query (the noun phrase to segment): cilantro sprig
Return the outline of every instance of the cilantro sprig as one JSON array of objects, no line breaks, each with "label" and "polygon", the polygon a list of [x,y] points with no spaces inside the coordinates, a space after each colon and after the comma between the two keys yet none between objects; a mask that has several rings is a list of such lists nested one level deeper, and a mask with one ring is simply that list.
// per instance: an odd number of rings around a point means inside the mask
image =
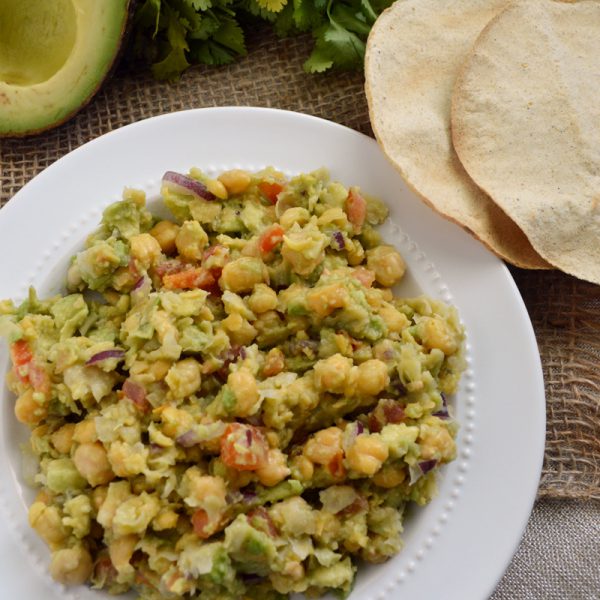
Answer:
[{"label": "cilantro sprig", "polygon": [[143,0],[138,3],[134,19],[134,53],[150,64],[154,75],[158,79],[175,80],[192,64],[223,65],[247,54],[244,33],[239,21],[253,17],[269,22],[278,36],[284,37],[312,31],[315,42],[312,52],[304,64],[305,72],[320,73],[332,68],[349,69],[362,69],[367,36],[377,17],[394,0]]}]

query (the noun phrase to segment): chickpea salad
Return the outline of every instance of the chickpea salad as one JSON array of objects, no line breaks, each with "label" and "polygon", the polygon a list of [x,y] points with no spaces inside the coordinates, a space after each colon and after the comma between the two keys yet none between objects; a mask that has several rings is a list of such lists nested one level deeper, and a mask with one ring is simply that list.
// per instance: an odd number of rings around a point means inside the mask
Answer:
[{"label": "chickpea salad", "polygon": [[38,466],[32,483],[40,490],[29,510],[29,524],[50,547],[50,575],[63,584],[84,584],[116,594],[134,590],[141,599],[279,599],[297,591],[314,597],[333,590],[346,596],[351,590],[359,561],[381,563],[400,551],[404,507],[427,504],[436,492],[436,472],[455,457],[457,424],[448,409],[447,397],[455,392],[462,372],[464,332],[455,309],[429,297],[400,298],[391,290],[405,274],[405,263],[395,248],[382,242],[376,227],[388,217],[382,201],[331,179],[325,169],[289,178],[271,168],[255,173],[232,169],[213,179],[194,168],[187,174],[166,172],[160,194],[172,217],[164,220],[150,214],[143,191],[125,189],[122,200],[105,209],[101,224],[70,263],[66,294],[42,301],[32,289],[20,307],[8,300],[0,302],[0,331],[8,338],[12,367],[5,380],[15,396],[15,417],[31,428],[30,445]]}]

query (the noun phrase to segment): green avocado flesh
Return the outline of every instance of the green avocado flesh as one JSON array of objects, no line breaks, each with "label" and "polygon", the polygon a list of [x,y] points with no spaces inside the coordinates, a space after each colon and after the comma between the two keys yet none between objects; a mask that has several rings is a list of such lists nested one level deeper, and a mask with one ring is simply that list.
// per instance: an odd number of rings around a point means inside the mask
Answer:
[{"label": "green avocado flesh", "polygon": [[0,136],[20,136],[42,131],[62,123],[86,104],[98,89],[108,74],[119,52],[129,12],[130,0],[0,0]]}]

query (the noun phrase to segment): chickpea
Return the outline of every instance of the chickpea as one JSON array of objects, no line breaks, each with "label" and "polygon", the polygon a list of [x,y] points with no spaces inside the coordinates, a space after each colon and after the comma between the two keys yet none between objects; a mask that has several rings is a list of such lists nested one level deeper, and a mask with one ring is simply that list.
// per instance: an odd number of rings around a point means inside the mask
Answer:
[{"label": "chickpea", "polygon": [[199,363],[193,358],[188,358],[177,362],[170,368],[165,378],[165,381],[174,397],[179,398],[184,398],[190,396],[200,389],[201,383],[201,368]]},{"label": "chickpea", "polygon": [[303,225],[307,223],[310,219],[310,213],[305,208],[299,207],[293,207],[288,209],[281,215],[280,219],[280,223],[283,228],[287,230],[292,227],[294,223],[298,223],[299,225]]},{"label": "chickpea", "polygon": [[202,257],[204,248],[208,245],[208,236],[198,221],[185,221],[177,233],[175,242],[179,254],[185,258],[191,260],[200,261]]},{"label": "chickpea", "polygon": [[100,442],[88,442],[80,445],[76,450],[73,456],[73,461],[78,471],[93,487],[105,484],[111,481],[115,477],[108,459],[106,450]]},{"label": "chickpea", "polygon": [[399,281],[404,275],[406,268],[406,264],[401,256],[392,246],[386,245],[382,245],[367,251],[367,267],[374,272],[377,282],[383,286],[390,287]]},{"label": "chickpea", "polygon": [[98,441],[95,423],[95,419],[91,417],[75,424],[73,435],[73,441],[82,444]]},{"label": "chickpea", "polygon": [[249,345],[254,339],[258,333],[255,327],[250,324],[247,320],[237,313],[230,314],[230,315],[221,321],[221,325],[225,330],[233,343],[239,345]]},{"label": "chickpea", "polygon": [[51,434],[50,439],[52,444],[57,451],[62,454],[69,454],[73,444],[73,437],[75,429],[75,424],[68,423],[63,426]]},{"label": "chickpea", "polygon": [[156,239],[164,253],[169,255],[174,254],[177,248],[176,245],[176,238],[179,231],[179,226],[171,221],[164,220],[159,222],[150,230],[150,234]]},{"label": "chickpea", "polygon": [[182,490],[188,504],[194,507],[200,506],[205,501],[210,499],[213,506],[218,505],[222,507],[226,507],[226,487],[222,478],[208,475],[202,475],[200,470],[196,467],[190,467],[184,474],[182,482]]},{"label": "chickpea", "polygon": [[69,268],[67,272],[67,288],[70,290],[77,290],[83,281],[80,267],[74,262]]},{"label": "chickpea", "polygon": [[442,426],[436,427],[424,424],[421,428],[420,436],[418,440],[421,450],[421,459],[428,460],[435,458],[443,460],[451,460],[456,455],[456,446],[452,437],[446,428]]},{"label": "chickpea", "polygon": [[222,289],[226,289],[237,293],[242,292],[249,292],[253,290],[254,286],[260,283],[268,283],[269,279],[268,271],[266,266],[261,259],[253,257],[241,257],[226,264],[223,269],[220,284]]},{"label": "chickpea", "polygon": [[361,434],[356,439],[354,443],[349,449],[346,454],[346,460],[349,467],[356,472],[369,476],[373,475],[381,468],[389,453],[387,445],[381,439],[380,434]]},{"label": "chickpea", "polygon": [[458,348],[457,340],[451,334],[447,326],[442,320],[435,317],[424,317],[418,324],[418,332],[424,346],[428,349],[438,348],[446,355],[450,355],[456,352]]},{"label": "chickpea", "polygon": [[209,192],[215,195],[218,199],[222,200],[226,200],[228,197],[228,191],[226,187],[223,182],[218,179],[210,179],[206,181],[206,186]]},{"label": "chickpea", "polygon": [[29,425],[37,425],[47,416],[48,412],[47,404],[43,403],[43,404],[34,399],[34,391],[30,389],[22,394],[16,401],[14,410],[17,420],[22,423]]},{"label": "chickpea", "polygon": [[232,412],[234,415],[243,417],[251,415],[253,410],[259,399],[259,394],[256,380],[253,374],[247,368],[242,368],[237,371],[232,373],[228,376],[227,385],[233,393],[236,399],[236,406]]},{"label": "chickpea", "polygon": [[108,455],[108,459],[114,473],[119,477],[131,477],[142,473],[147,467],[146,463],[147,455],[145,451],[139,451],[139,449],[124,442],[119,441],[115,441],[110,444]]},{"label": "chickpea", "polygon": [[251,177],[249,173],[240,169],[233,169],[222,173],[218,178],[218,179],[225,187],[230,194],[241,194],[248,188],[251,182]]},{"label": "chickpea", "polygon": [[389,489],[396,487],[402,483],[406,478],[406,471],[402,466],[389,464],[383,466],[373,477],[373,481],[377,486]]},{"label": "chickpea", "polygon": [[158,241],[149,233],[141,233],[143,234],[134,235],[129,239],[131,252],[132,257],[136,259],[146,269],[156,263],[158,258],[161,256],[161,247]]},{"label": "chickpea", "polygon": [[161,531],[176,528],[179,516],[176,512],[170,509],[162,509],[159,513],[154,519],[152,523],[152,528],[156,531]]},{"label": "chickpea", "polygon": [[278,306],[278,301],[276,292],[264,283],[258,283],[254,288],[253,292],[247,300],[247,304],[252,311],[258,314],[261,314],[270,310],[274,310]]},{"label": "chickpea", "polygon": [[58,508],[55,506],[48,506],[41,502],[34,502],[30,507],[28,515],[29,524],[46,543],[52,548],[56,547],[62,543],[67,537],[68,533],[62,523],[62,518]]},{"label": "chickpea", "polygon": [[314,473],[314,464],[305,456],[301,455],[296,457],[292,460],[292,464],[293,476],[303,481],[309,481],[312,477]]},{"label": "chickpea", "polygon": [[287,465],[286,455],[282,453],[279,449],[269,449],[267,456],[267,464],[255,471],[261,484],[269,487],[275,485],[286,478],[290,474],[290,470]]},{"label": "chickpea", "polygon": [[166,406],[160,415],[163,426],[162,427],[162,431],[167,437],[175,438],[193,428],[195,424],[195,421],[191,414],[184,410],[178,409],[172,406]]},{"label": "chickpea", "polygon": [[163,359],[159,359],[150,365],[149,371],[155,381],[161,381],[164,379],[172,365],[172,363],[168,361]]},{"label": "chickpea", "polygon": [[352,365],[352,360],[338,353],[326,359],[318,361],[314,366],[315,380],[316,386],[322,390],[334,393],[343,393],[345,389]]},{"label": "chickpea", "polygon": [[133,567],[129,564],[136,546],[139,540],[138,536],[134,534],[129,534],[115,539],[109,544],[109,555],[112,563],[116,570],[120,573],[132,571]]},{"label": "chickpea", "polygon": [[305,445],[303,452],[306,458],[315,463],[323,465],[327,465],[342,452],[342,430],[337,427],[331,427],[318,431]]},{"label": "chickpea", "polygon": [[92,493],[92,505],[94,509],[97,513],[106,499],[108,492],[108,487],[104,485],[95,487]]},{"label": "chickpea", "polygon": [[345,286],[341,283],[336,283],[318,287],[312,289],[307,293],[306,298],[307,305],[309,309],[322,319],[332,313],[335,309],[345,307],[349,300],[349,295]]},{"label": "chickpea", "polygon": [[409,326],[410,322],[404,313],[402,313],[390,304],[384,304],[379,309],[379,313],[386,325],[390,333],[399,333],[408,326]]},{"label": "chickpea", "polygon": [[90,553],[83,546],[79,545],[71,548],[62,549],[52,554],[52,557],[49,570],[53,579],[58,582],[67,585],[77,585],[82,584],[92,575],[93,563]]},{"label": "chickpea", "polygon": [[370,359],[359,365],[356,384],[358,393],[373,396],[378,394],[389,384],[389,377],[386,365],[383,361],[376,359]]},{"label": "chickpea", "polygon": [[281,373],[285,367],[285,358],[283,352],[278,348],[272,348],[266,356],[265,363],[262,372],[263,376],[270,377]]},{"label": "chickpea", "polygon": [[346,251],[348,263],[352,266],[360,265],[364,261],[365,253],[364,249],[358,240],[351,240],[347,245]]}]

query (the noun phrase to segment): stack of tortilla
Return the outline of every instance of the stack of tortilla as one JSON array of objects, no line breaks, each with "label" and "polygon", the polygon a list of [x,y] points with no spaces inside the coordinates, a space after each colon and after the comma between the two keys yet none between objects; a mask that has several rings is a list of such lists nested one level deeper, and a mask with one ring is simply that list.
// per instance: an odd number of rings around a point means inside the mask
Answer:
[{"label": "stack of tortilla", "polygon": [[398,0],[376,21],[369,38],[365,62],[366,88],[372,125],[381,147],[414,191],[441,214],[465,228],[501,258],[519,267],[539,269],[556,267],[579,278],[600,284],[600,50],[600,0],[561,2],[550,0]]}]

